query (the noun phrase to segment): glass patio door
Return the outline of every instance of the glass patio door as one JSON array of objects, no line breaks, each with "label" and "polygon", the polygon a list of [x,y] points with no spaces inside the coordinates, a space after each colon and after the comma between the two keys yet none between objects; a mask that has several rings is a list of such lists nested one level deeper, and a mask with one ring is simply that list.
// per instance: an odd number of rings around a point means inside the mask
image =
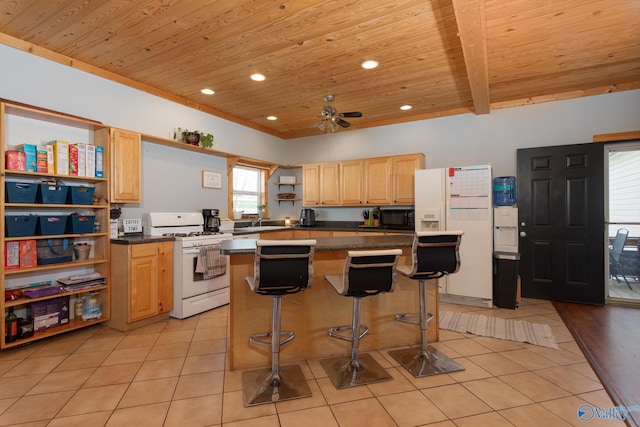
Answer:
[{"label": "glass patio door", "polygon": [[605,227],[607,235],[607,247],[606,254],[608,258],[607,269],[607,295],[610,300],[640,302],[640,182],[640,140],[635,142],[608,144],[605,155],[605,171],[607,179]]}]

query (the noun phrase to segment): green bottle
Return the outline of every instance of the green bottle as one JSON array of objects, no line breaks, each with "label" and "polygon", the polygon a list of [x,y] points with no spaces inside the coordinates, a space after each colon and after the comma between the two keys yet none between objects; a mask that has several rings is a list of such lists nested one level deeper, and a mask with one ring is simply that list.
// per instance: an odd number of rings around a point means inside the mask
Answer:
[{"label": "green bottle", "polygon": [[18,317],[14,314],[13,307],[9,307],[7,316],[5,318],[5,342],[8,343],[15,341],[17,337],[18,331]]}]

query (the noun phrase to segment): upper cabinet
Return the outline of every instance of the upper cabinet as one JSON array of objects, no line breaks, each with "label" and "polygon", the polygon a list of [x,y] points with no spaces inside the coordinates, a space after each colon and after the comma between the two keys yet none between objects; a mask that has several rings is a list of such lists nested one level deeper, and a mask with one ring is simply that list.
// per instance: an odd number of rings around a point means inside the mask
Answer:
[{"label": "upper cabinet", "polygon": [[415,201],[415,184],[414,182],[415,170],[424,168],[424,155],[408,155],[406,156],[398,156],[392,158],[392,167],[393,171],[392,176],[393,204],[404,205],[412,205]]},{"label": "upper cabinet", "polygon": [[364,160],[365,192],[365,203],[368,205],[386,205],[391,204],[393,200],[391,191],[392,187],[390,178],[392,171],[392,158],[386,157],[374,158]]},{"label": "upper cabinet", "polygon": [[324,163],[322,164],[315,164],[303,165],[303,205],[308,206],[328,206],[340,204],[340,163]]},{"label": "upper cabinet", "polygon": [[112,203],[141,203],[141,135],[133,132],[111,128],[111,155],[112,175],[111,186],[112,184],[111,199]]},{"label": "upper cabinet", "polygon": [[400,205],[414,205],[414,180],[415,170],[424,168],[424,154],[413,154],[399,156],[372,158],[320,164],[303,165],[303,205],[308,206],[323,206]]},{"label": "upper cabinet", "polygon": [[346,205],[357,205],[365,203],[364,181],[365,177],[364,169],[362,160],[355,160],[351,161],[345,161],[340,163],[340,175],[342,179],[340,181],[341,186],[340,187],[341,204]]}]

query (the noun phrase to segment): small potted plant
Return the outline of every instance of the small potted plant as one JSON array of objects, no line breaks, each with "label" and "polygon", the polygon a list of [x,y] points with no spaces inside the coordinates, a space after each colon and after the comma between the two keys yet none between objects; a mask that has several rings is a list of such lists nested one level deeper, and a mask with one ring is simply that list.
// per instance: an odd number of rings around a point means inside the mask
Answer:
[{"label": "small potted plant", "polygon": [[263,218],[264,217],[264,213],[266,208],[266,205],[262,204],[257,206],[258,214],[259,218]]},{"label": "small potted plant", "polygon": [[[210,148],[213,146],[214,136],[211,134],[195,130],[196,131],[192,131],[178,127],[174,131],[174,140],[184,142],[188,144],[196,146],[200,146],[204,148]],[[178,139],[179,136],[182,139]]]}]

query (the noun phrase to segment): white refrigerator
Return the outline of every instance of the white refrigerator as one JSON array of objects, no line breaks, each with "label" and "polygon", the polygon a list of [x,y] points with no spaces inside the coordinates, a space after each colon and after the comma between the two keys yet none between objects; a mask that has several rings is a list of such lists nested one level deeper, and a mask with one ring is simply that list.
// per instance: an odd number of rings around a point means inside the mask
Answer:
[{"label": "white refrigerator", "polygon": [[446,302],[492,308],[493,292],[493,242],[492,173],[490,165],[471,166],[416,170],[415,175],[415,231],[463,230],[460,249],[460,267],[459,271],[440,280],[440,300]]}]

